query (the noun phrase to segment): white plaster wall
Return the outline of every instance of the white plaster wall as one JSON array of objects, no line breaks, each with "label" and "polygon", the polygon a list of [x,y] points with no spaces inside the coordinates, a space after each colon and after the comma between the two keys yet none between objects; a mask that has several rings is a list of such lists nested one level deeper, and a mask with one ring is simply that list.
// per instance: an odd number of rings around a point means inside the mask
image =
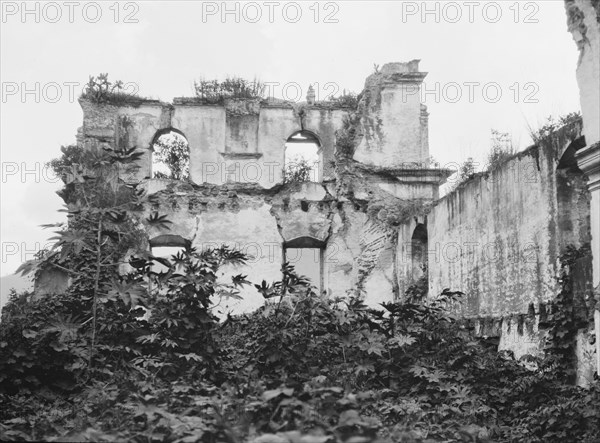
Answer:
[{"label": "white plaster wall", "polygon": [[290,136],[294,133],[301,130],[300,119],[294,115],[293,109],[289,108],[262,108],[260,114],[258,134],[258,140],[259,150],[263,155],[260,160],[264,166],[262,178],[260,182],[262,187],[270,188],[283,181],[282,173],[284,166],[285,143]]},{"label": "white plaster wall", "polygon": [[332,217],[332,233],[327,245],[324,256],[324,263],[328,281],[328,293],[334,297],[342,297],[346,295],[348,291],[353,291],[356,287],[358,279],[358,268],[355,263],[356,258],[360,252],[361,248],[359,242],[360,231],[366,219],[366,214],[356,213],[348,209],[342,213],[338,212]]},{"label": "white plaster wall", "polygon": [[321,165],[323,172],[323,180],[334,179],[334,172],[331,163],[334,159],[335,147],[335,133],[343,127],[343,121],[348,112],[344,110],[306,109],[303,123],[305,130],[311,131],[317,135],[321,142],[323,165]]},{"label": "white plaster wall", "polygon": [[539,162],[534,151],[522,155],[485,177],[478,177],[440,200],[428,217],[429,250],[428,254],[430,285],[433,294],[438,294],[445,288],[466,292],[466,299],[461,309],[462,314],[468,316],[500,316],[512,313],[526,313],[530,303],[546,302],[553,299],[558,289],[555,277],[557,270],[558,245],[555,233],[554,219],[557,215],[554,176],[554,162],[548,160],[540,148]]},{"label": "white plaster wall", "polygon": [[157,132],[162,129],[169,127],[167,122],[163,119],[163,107],[159,105],[143,105],[137,108],[129,107],[119,108],[119,116],[125,116],[131,121],[132,125],[129,134],[128,146],[135,146],[143,152],[143,156],[138,163],[140,167],[136,179],[142,179],[146,177],[151,177],[152,151],[151,153],[152,143]]},{"label": "white plaster wall", "polygon": [[[263,279],[270,283],[281,278],[282,251],[281,240],[275,219],[270,215],[270,206],[265,204],[255,209],[243,209],[237,213],[221,212],[203,213],[198,216],[198,227],[193,241],[194,245],[207,246],[224,244],[239,248],[243,252],[251,256],[246,266],[228,266],[222,269],[219,279],[222,282],[230,282],[231,276],[238,274],[248,275],[248,279],[257,284],[261,283]],[[246,286],[242,291],[243,300],[221,299],[218,309],[225,313],[229,311],[235,313],[250,312],[263,305],[264,299],[253,286]]]},{"label": "white plaster wall", "polygon": [[[282,239],[279,234],[275,218],[270,213],[270,205],[263,204],[258,207],[243,209],[237,212],[225,211],[209,211],[198,214],[190,214],[182,210],[171,214],[169,218],[173,223],[168,231],[153,228],[149,230],[150,238],[167,233],[181,236],[191,241],[193,246],[199,249],[216,248],[225,245],[236,248],[249,256],[248,264],[240,266],[227,265],[220,270],[219,283],[230,283],[233,275],[241,274],[248,275],[248,279],[259,285],[263,279],[270,283],[281,278],[282,250]],[[237,314],[252,311],[263,305],[264,299],[253,286],[246,286],[241,290],[242,300],[215,298],[215,311],[224,316],[228,311]]]},{"label": "white plaster wall", "polygon": [[222,158],[219,152],[225,152],[225,108],[220,106],[176,106],[173,113],[172,122],[172,127],[183,132],[188,141],[190,150],[190,179],[195,183],[200,184],[205,183],[218,184],[223,183],[223,177],[225,173],[222,163]]},{"label": "white plaster wall", "polygon": [[580,99],[583,122],[583,130],[588,147],[600,141],[600,26],[595,9],[590,0],[575,0],[574,4],[584,13],[583,23],[586,27],[585,37],[577,31],[573,32],[573,37],[582,47],[576,73],[580,92]]},{"label": "white plaster wall", "polygon": [[408,163],[425,161],[422,157],[422,151],[420,117],[420,94],[415,94],[411,88],[417,88],[412,84],[399,84],[401,85],[385,86],[381,91],[381,109],[370,109],[369,124],[364,126],[364,135],[354,153],[354,159],[359,162],[370,165],[382,167],[400,167]]}]

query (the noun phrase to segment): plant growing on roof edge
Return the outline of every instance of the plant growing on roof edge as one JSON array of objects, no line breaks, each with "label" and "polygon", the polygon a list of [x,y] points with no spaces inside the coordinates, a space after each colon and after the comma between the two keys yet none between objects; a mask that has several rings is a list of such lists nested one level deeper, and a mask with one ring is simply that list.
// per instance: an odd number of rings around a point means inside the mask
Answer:
[{"label": "plant growing on roof edge", "polygon": [[266,87],[266,85],[259,80],[255,79],[251,81],[238,77],[227,77],[224,81],[212,80],[206,80],[202,79],[194,82],[194,89],[197,97],[203,102],[210,104],[221,104],[227,99],[263,99]]},{"label": "plant growing on roof edge", "polygon": [[113,82],[108,79],[108,73],[102,73],[97,76],[90,76],[88,82],[85,86],[80,97],[91,101],[98,104],[103,103],[109,103],[119,105],[139,102],[141,98],[137,94],[137,90],[130,93],[125,91],[125,84],[120,80]]}]

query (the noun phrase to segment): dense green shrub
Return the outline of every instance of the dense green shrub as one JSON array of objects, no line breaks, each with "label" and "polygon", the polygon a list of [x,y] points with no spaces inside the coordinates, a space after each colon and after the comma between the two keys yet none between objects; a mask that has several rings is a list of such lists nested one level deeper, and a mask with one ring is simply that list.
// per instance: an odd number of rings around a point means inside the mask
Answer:
[{"label": "dense green shrub", "polygon": [[89,311],[89,302],[67,296],[44,297],[38,300],[31,300],[32,294],[26,293],[19,295],[13,292],[8,303],[3,310],[0,331],[0,392],[16,393],[23,388],[35,389],[43,386],[64,389],[73,389],[85,363],[87,355],[86,340],[79,334],[79,327],[82,321],[75,313]]},{"label": "dense green shrub", "polygon": [[[198,335],[194,329],[172,325],[179,319],[191,325],[201,319],[178,309],[161,311],[161,304],[149,302],[154,319],[143,324],[139,337],[157,334],[155,341],[131,340],[120,329],[110,351],[124,362],[121,368],[114,367],[110,381],[97,378],[80,383],[77,394],[54,394],[50,400],[35,392],[27,397],[24,391],[3,399],[13,406],[2,418],[5,438],[28,438],[57,435],[80,439],[146,439],[194,441],[251,441],[260,435],[275,434],[282,441],[344,442],[360,436],[364,442],[432,441],[597,441],[599,434],[600,390],[597,384],[586,390],[565,383],[559,373],[538,360],[540,371],[532,371],[481,341],[473,339],[461,325],[447,314],[449,306],[460,301],[460,293],[445,292],[434,301],[386,303],[382,310],[370,310],[357,298],[333,300],[317,295],[306,279],[296,275],[291,267],[284,266],[282,281],[255,285],[269,303],[253,314],[229,318],[220,325],[209,321],[212,338],[205,346],[220,350],[210,366],[192,357],[178,359],[181,350],[169,350],[168,340],[182,339],[178,346]],[[127,371],[127,353],[118,354],[118,346],[135,348],[140,355],[159,364],[146,366],[147,371]],[[188,285],[173,282],[167,292],[176,294]],[[24,397],[40,405],[35,412],[24,404]],[[203,356],[201,349],[192,347],[188,350]],[[58,408],[57,416],[51,416],[50,408]],[[14,300],[8,312],[14,312]]]}]

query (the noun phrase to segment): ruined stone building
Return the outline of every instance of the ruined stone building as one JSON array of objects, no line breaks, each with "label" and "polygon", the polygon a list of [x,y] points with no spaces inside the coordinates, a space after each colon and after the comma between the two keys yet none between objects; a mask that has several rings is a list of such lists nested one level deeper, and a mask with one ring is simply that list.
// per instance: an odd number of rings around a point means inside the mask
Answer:
[{"label": "ruined stone building", "polygon": [[[147,211],[168,214],[173,224],[168,232],[148,232],[151,247],[178,247],[188,241],[199,249],[224,244],[235,246],[251,256],[249,273],[257,282],[278,280],[284,260],[305,269],[318,288],[331,296],[343,296],[349,291],[362,291],[370,304],[397,299],[412,282],[421,275],[426,254],[418,247],[411,256],[410,243],[418,241],[420,246],[427,242],[426,208],[438,198],[438,189],[452,171],[428,168],[428,112],[420,102],[419,88],[426,74],[418,70],[418,61],[388,64],[367,79],[365,90],[359,103],[360,127],[356,130],[357,110],[337,101],[293,103],[266,99],[228,99],[222,104],[207,104],[195,98],[179,98],[171,104],[147,100],[134,105],[118,106],[81,101],[85,117],[79,138],[84,147],[121,144],[141,148],[147,153],[135,179],[143,179],[155,203]],[[153,178],[152,148],[159,137],[173,131],[182,135],[189,145],[189,181]],[[291,145],[299,142],[314,145],[319,159],[313,180],[305,183],[284,182],[283,172]],[[249,311],[262,305],[263,297],[252,288],[245,293],[243,301],[220,306],[234,312]]]},{"label": "ruined stone building", "polygon": [[[574,121],[492,169],[477,175],[440,199],[439,188],[453,172],[429,166],[428,110],[420,101],[420,86],[427,73],[419,71],[418,60],[387,64],[367,78],[357,102],[336,101],[318,102],[311,93],[302,104],[270,99],[226,99],[220,103],[209,103],[197,98],[177,98],[171,103],[143,99],[124,105],[80,101],[85,116],[77,137],[80,146],[134,146],[146,152],[135,175],[123,177],[142,181],[152,199],[145,212],[167,214],[173,223],[170,230],[147,228],[149,246],[156,252],[189,244],[202,249],[225,244],[237,247],[251,257],[246,269],[226,269],[223,274],[243,272],[255,282],[279,280],[283,263],[289,261],[311,278],[318,290],[332,297],[359,292],[370,306],[403,298],[408,288],[425,278],[431,298],[446,288],[465,292],[464,301],[454,309],[468,320],[474,334],[499,339],[499,348],[513,351],[517,357],[541,352],[548,315],[560,290],[561,256],[571,248],[583,251],[572,270],[574,302],[585,325],[576,340],[580,382],[592,377],[596,356],[592,316],[598,312],[593,293],[598,284],[598,139],[598,78],[598,8],[589,0],[566,1],[569,26],[582,53],[577,73],[582,93],[583,121]],[[161,137],[172,132],[185,139],[189,150],[189,181],[155,177],[154,147]],[[285,179],[284,171],[297,144],[313,150],[317,160],[310,183]],[[250,312],[263,304],[263,297],[253,288],[246,288],[242,301],[220,301],[221,312]]]},{"label": "ruined stone building", "polygon": [[[590,197],[584,173],[578,168],[574,154],[584,146],[581,122],[575,122],[488,172],[483,172],[440,200],[439,189],[453,171],[429,167],[428,111],[420,101],[420,87],[426,73],[419,71],[417,60],[406,63],[389,63],[366,79],[365,88],[354,106],[339,101],[315,102],[311,95],[302,103],[255,99],[226,99],[223,103],[208,104],[196,98],[177,98],[172,104],[151,100],[120,106],[80,101],[85,117],[78,138],[83,147],[110,145],[142,148],[146,154],[133,178],[144,182],[153,200],[146,213],[168,214],[173,224],[169,230],[148,228],[149,245],[158,254],[161,248],[177,248],[189,243],[199,248],[233,245],[250,256],[248,268],[225,271],[248,273],[254,282],[279,280],[283,261],[291,262],[323,292],[332,297],[360,292],[371,306],[400,299],[427,271],[430,296],[448,288],[466,293],[463,304],[455,309],[471,321],[475,334],[500,338],[500,348],[513,350],[517,356],[541,351],[544,318],[559,290],[560,256],[570,247],[590,247]],[[189,181],[153,177],[153,146],[162,135],[174,132],[185,138],[189,147]],[[318,162],[311,182],[289,182],[283,175],[290,150],[297,142],[314,148]],[[583,256],[576,270],[576,293],[583,310],[588,309],[592,278],[591,255]],[[246,288],[242,301],[220,300],[221,312],[248,312],[263,305],[263,297],[253,288]]]}]

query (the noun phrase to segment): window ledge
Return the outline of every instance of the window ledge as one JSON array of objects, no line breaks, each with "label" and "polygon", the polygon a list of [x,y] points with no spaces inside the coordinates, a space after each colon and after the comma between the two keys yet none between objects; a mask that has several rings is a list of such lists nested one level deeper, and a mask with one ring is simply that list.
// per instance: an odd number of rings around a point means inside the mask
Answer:
[{"label": "window ledge", "polygon": [[242,160],[247,159],[258,159],[262,157],[264,155],[261,153],[251,153],[231,152],[220,152],[220,155],[224,157],[226,159],[238,159]]}]

